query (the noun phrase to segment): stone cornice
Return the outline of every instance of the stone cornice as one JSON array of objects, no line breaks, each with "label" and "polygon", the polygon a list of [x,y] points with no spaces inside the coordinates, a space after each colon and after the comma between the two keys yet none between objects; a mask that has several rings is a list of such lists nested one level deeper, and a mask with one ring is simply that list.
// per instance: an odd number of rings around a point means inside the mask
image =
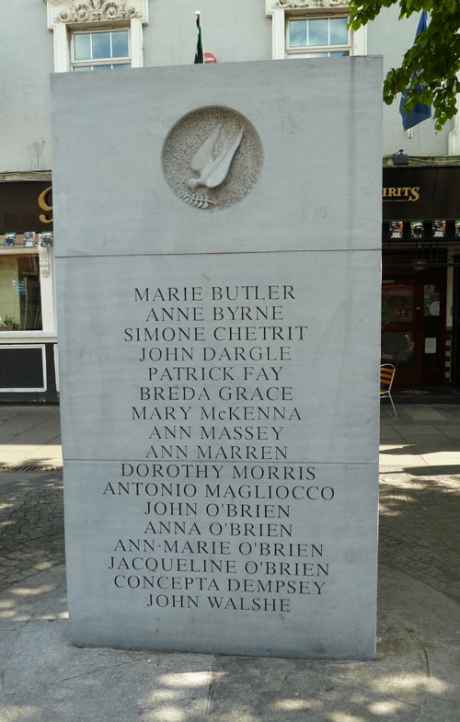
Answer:
[{"label": "stone cornice", "polygon": [[299,10],[303,9],[308,10],[320,10],[325,9],[334,10],[343,8],[346,9],[349,3],[348,0],[266,0],[266,14],[271,15],[273,10],[277,9],[292,10]]},{"label": "stone cornice", "polygon": [[148,0],[47,0],[48,20],[48,27],[51,28],[57,23],[84,24],[97,24],[115,22],[136,18],[144,22],[148,22]]}]

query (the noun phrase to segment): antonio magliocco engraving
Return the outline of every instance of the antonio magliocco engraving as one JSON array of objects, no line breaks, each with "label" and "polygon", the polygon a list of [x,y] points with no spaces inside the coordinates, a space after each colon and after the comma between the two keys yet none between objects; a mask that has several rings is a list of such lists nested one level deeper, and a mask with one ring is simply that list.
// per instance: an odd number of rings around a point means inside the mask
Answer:
[{"label": "antonio magliocco engraving", "polygon": [[204,107],[186,115],[175,125],[168,135],[163,146],[162,158],[164,174],[169,185],[178,197],[191,206],[200,209],[210,210],[228,207],[245,197],[259,177],[263,162],[263,151],[261,141],[253,125],[240,113],[231,109],[222,107]]}]

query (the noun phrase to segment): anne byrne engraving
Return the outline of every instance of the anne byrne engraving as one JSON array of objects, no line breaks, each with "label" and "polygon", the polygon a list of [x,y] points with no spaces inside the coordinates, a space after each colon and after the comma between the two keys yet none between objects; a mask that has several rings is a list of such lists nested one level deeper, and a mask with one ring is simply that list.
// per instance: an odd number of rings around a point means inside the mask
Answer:
[{"label": "anne byrne engraving", "polygon": [[327,545],[319,538],[311,538],[303,522],[313,508],[319,516],[335,503],[337,492],[331,482],[323,482],[316,464],[292,458],[289,441],[293,426],[303,424],[303,412],[296,402],[297,389],[291,366],[296,363],[297,350],[308,342],[309,325],[291,318],[298,296],[294,283],[242,285],[232,283],[219,285],[132,287],[127,292],[134,322],[121,330],[122,341],[132,358],[137,386],[136,396],[125,412],[144,438],[144,459],[121,461],[117,473],[100,488],[101,497],[121,505],[134,502],[137,510],[138,533],[114,538],[106,558],[106,570],[115,593],[131,594],[147,608],[202,609],[288,615],[302,598],[320,599],[327,595],[331,571]]},{"label": "anne byrne engraving", "polygon": [[260,173],[263,160],[262,144],[256,130],[248,120],[239,113],[228,108],[214,107],[206,107],[190,113],[180,120],[168,135],[163,150],[163,170],[168,183],[175,193],[188,204],[199,209],[225,208],[242,199],[249,191],[256,181]]}]

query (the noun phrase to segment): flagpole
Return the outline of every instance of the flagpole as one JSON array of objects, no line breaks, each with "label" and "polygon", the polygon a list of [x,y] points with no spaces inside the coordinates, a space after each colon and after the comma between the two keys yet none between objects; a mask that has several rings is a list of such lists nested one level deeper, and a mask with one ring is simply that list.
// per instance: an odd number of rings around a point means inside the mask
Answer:
[{"label": "flagpole", "polygon": [[202,36],[201,25],[200,18],[201,14],[200,10],[196,10],[195,13],[197,32],[197,40],[196,51],[194,60],[194,64],[202,64],[204,61],[203,55]]}]

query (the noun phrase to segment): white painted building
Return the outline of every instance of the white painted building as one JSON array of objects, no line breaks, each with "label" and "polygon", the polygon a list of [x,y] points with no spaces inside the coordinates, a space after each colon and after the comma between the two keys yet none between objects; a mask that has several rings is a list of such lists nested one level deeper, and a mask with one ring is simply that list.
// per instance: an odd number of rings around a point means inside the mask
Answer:
[{"label": "white painted building", "polygon": [[[0,360],[0,401],[15,398],[50,400],[56,399],[55,372],[56,316],[55,312],[53,252],[47,234],[51,227],[52,152],[49,123],[49,77],[51,72],[120,72],[120,95],[122,99],[124,70],[146,66],[192,64],[196,47],[195,14],[198,0],[12,0],[2,3],[1,14],[5,30],[0,47],[0,83],[2,100],[0,110]],[[219,63],[274,59],[289,62],[290,58],[329,57],[328,63],[343,55],[383,55],[385,71],[397,65],[414,40],[418,18],[399,21],[396,6],[384,11],[376,20],[357,32],[347,31],[347,0],[199,0],[202,22],[204,50],[213,54]],[[430,119],[415,128],[410,139],[403,130],[397,101],[393,106],[384,108],[384,154],[390,156],[402,147],[410,157],[442,158],[455,164],[455,154],[460,152],[460,125],[455,122],[437,134]],[[431,293],[444,295],[442,316],[443,334],[433,343],[433,335],[425,338],[422,321],[414,330],[390,328],[388,334],[412,334],[414,348],[417,343],[418,384],[428,383],[422,372],[425,349],[436,347],[443,379],[452,380],[449,363],[456,305],[460,306],[455,297],[456,271],[446,262],[456,257],[455,244],[446,249],[445,279]],[[389,269],[394,285],[387,301],[401,293],[400,300],[410,296],[411,281],[393,265]],[[420,288],[436,286],[437,280],[419,276],[411,297],[416,311],[420,303]],[[386,202],[404,200],[396,195],[414,184],[393,185],[391,179]],[[406,234],[410,233],[412,216],[403,216]],[[434,218],[427,212],[420,219],[430,224]],[[453,235],[455,217],[448,217],[450,231]],[[340,106],[336,121],[340,124]]]}]

